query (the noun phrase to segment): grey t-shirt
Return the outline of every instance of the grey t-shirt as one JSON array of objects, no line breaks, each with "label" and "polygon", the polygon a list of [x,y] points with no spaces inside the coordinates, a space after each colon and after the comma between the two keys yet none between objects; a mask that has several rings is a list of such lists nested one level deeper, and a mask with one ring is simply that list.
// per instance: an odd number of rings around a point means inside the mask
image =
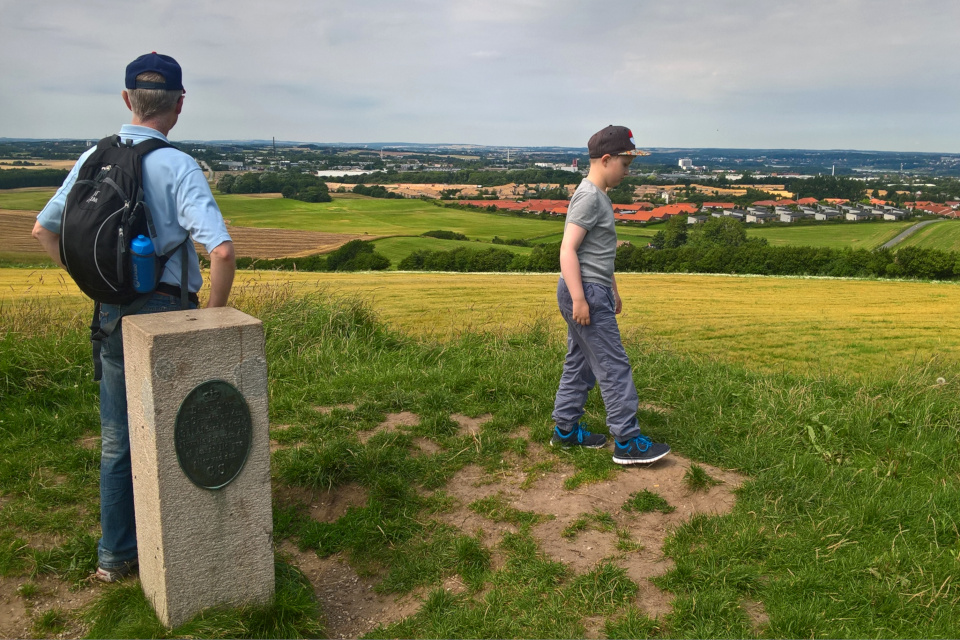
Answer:
[{"label": "grey t-shirt", "polygon": [[605,193],[585,178],[580,184],[571,199],[566,217],[565,226],[572,223],[586,230],[587,232],[577,252],[583,281],[593,282],[612,287],[617,244],[614,214],[611,201]]}]

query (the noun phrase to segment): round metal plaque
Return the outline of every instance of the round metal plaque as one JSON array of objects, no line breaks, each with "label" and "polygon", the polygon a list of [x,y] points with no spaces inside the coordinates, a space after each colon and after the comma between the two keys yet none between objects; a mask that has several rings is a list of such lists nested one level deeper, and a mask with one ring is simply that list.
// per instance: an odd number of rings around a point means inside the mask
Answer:
[{"label": "round metal plaque", "polygon": [[249,408],[241,392],[228,382],[221,380],[210,380],[197,386],[188,394],[179,407],[175,423],[174,438],[177,457],[180,467],[191,481],[200,487],[208,489],[221,489],[237,477],[246,462],[251,447],[252,425]]}]

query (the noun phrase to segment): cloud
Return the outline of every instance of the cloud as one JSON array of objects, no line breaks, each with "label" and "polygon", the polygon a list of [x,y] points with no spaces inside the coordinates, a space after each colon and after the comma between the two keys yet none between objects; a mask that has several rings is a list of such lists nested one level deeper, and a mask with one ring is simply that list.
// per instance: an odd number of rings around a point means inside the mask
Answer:
[{"label": "cloud", "polygon": [[[152,49],[172,54],[183,64],[189,101],[173,138],[228,138],[269,137],[321,142],[394,140],[520,145],[582,145],[591,132],[610,122],[629,124],[649,146],[812,147],[960,151],[960,130],[954,113],[960,85],[954,60],[953,26],[960,22],[960,2],[919,0],[905,7],[894,0],[813,0],[773,3],[762,0],[690,0],[680,3],[608,0],[602,5],[564,0],[489,0],[470,3],[421,0],[401,3],[386,0],[264,3],[254,0],[130,3],[113,0],[24,2],[0,0],[0,82],[0,136],[88,137],[117,126],[127,115],[118,97],[126,62]],[[110,38],[102,37],[105,16],[119,16],[128,27],[116,23]]]}]

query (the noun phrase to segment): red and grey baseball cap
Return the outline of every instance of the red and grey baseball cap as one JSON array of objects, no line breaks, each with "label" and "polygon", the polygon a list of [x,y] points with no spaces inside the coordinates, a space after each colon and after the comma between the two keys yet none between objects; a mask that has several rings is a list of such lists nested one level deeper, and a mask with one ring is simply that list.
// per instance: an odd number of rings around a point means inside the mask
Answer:
[{"label": "red and grey baseball cap", "polygon": [[609,125],[592,136],[588,142],[589,158],[600,158],[607,155],[647,156],[649,152],[637,149],[632,132],[629,128],[622,126]]},{"label": "red and grey baseball cap", "polygon": [[[125,89],[142,89],[183,90],[182,81],[182,69],[175,59],[169,56],[152,52],[138,57],[126,67],[125,84]],[[155,82],[137,81],[137,76],[146,72],[154,72],[164,76],[164,82]]]}]

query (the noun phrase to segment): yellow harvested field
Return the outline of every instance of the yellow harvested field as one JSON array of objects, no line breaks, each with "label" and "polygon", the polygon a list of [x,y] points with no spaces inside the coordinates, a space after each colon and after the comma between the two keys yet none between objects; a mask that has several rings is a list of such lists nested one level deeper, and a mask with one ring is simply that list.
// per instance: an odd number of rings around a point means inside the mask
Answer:
[{"label": "yellow harvested field", "polygon": [[[0,158],[0,170],[7,169],[63,169],[68,170],[72,169],[77,159],[67,160],[57,160],[29,158]],[[12,163],[19,160],[26,161],[33,164],[30,166],[14,166]]]},{"label": "yellow harvested field", "polygon": [[[625,302],[621,323],[626,342],[734,361],[763,370],[798,370],[858,374],[890,371],[905,363],[924,363],[934,356],[946,367],[960,362],[960,285],[934,283],[687,275],[621,274],[617,278]],[[443,340],[472,330],[511,334],[543,322],[561,339],[564,328],[555,307],[556,274],[432,274],[385,272],[348,274],[259,272],[238,272],[236,299],[239,307],[256,308],[258,299],[281,299],[287,295],[316,291],[363,298],[387,323],[418,336]],[[50,305],[84,309],[87,304],[70,281],[58,270],[0,269],[0,323],[7,324],[7,314],[15,314],[18,306]]]}]

